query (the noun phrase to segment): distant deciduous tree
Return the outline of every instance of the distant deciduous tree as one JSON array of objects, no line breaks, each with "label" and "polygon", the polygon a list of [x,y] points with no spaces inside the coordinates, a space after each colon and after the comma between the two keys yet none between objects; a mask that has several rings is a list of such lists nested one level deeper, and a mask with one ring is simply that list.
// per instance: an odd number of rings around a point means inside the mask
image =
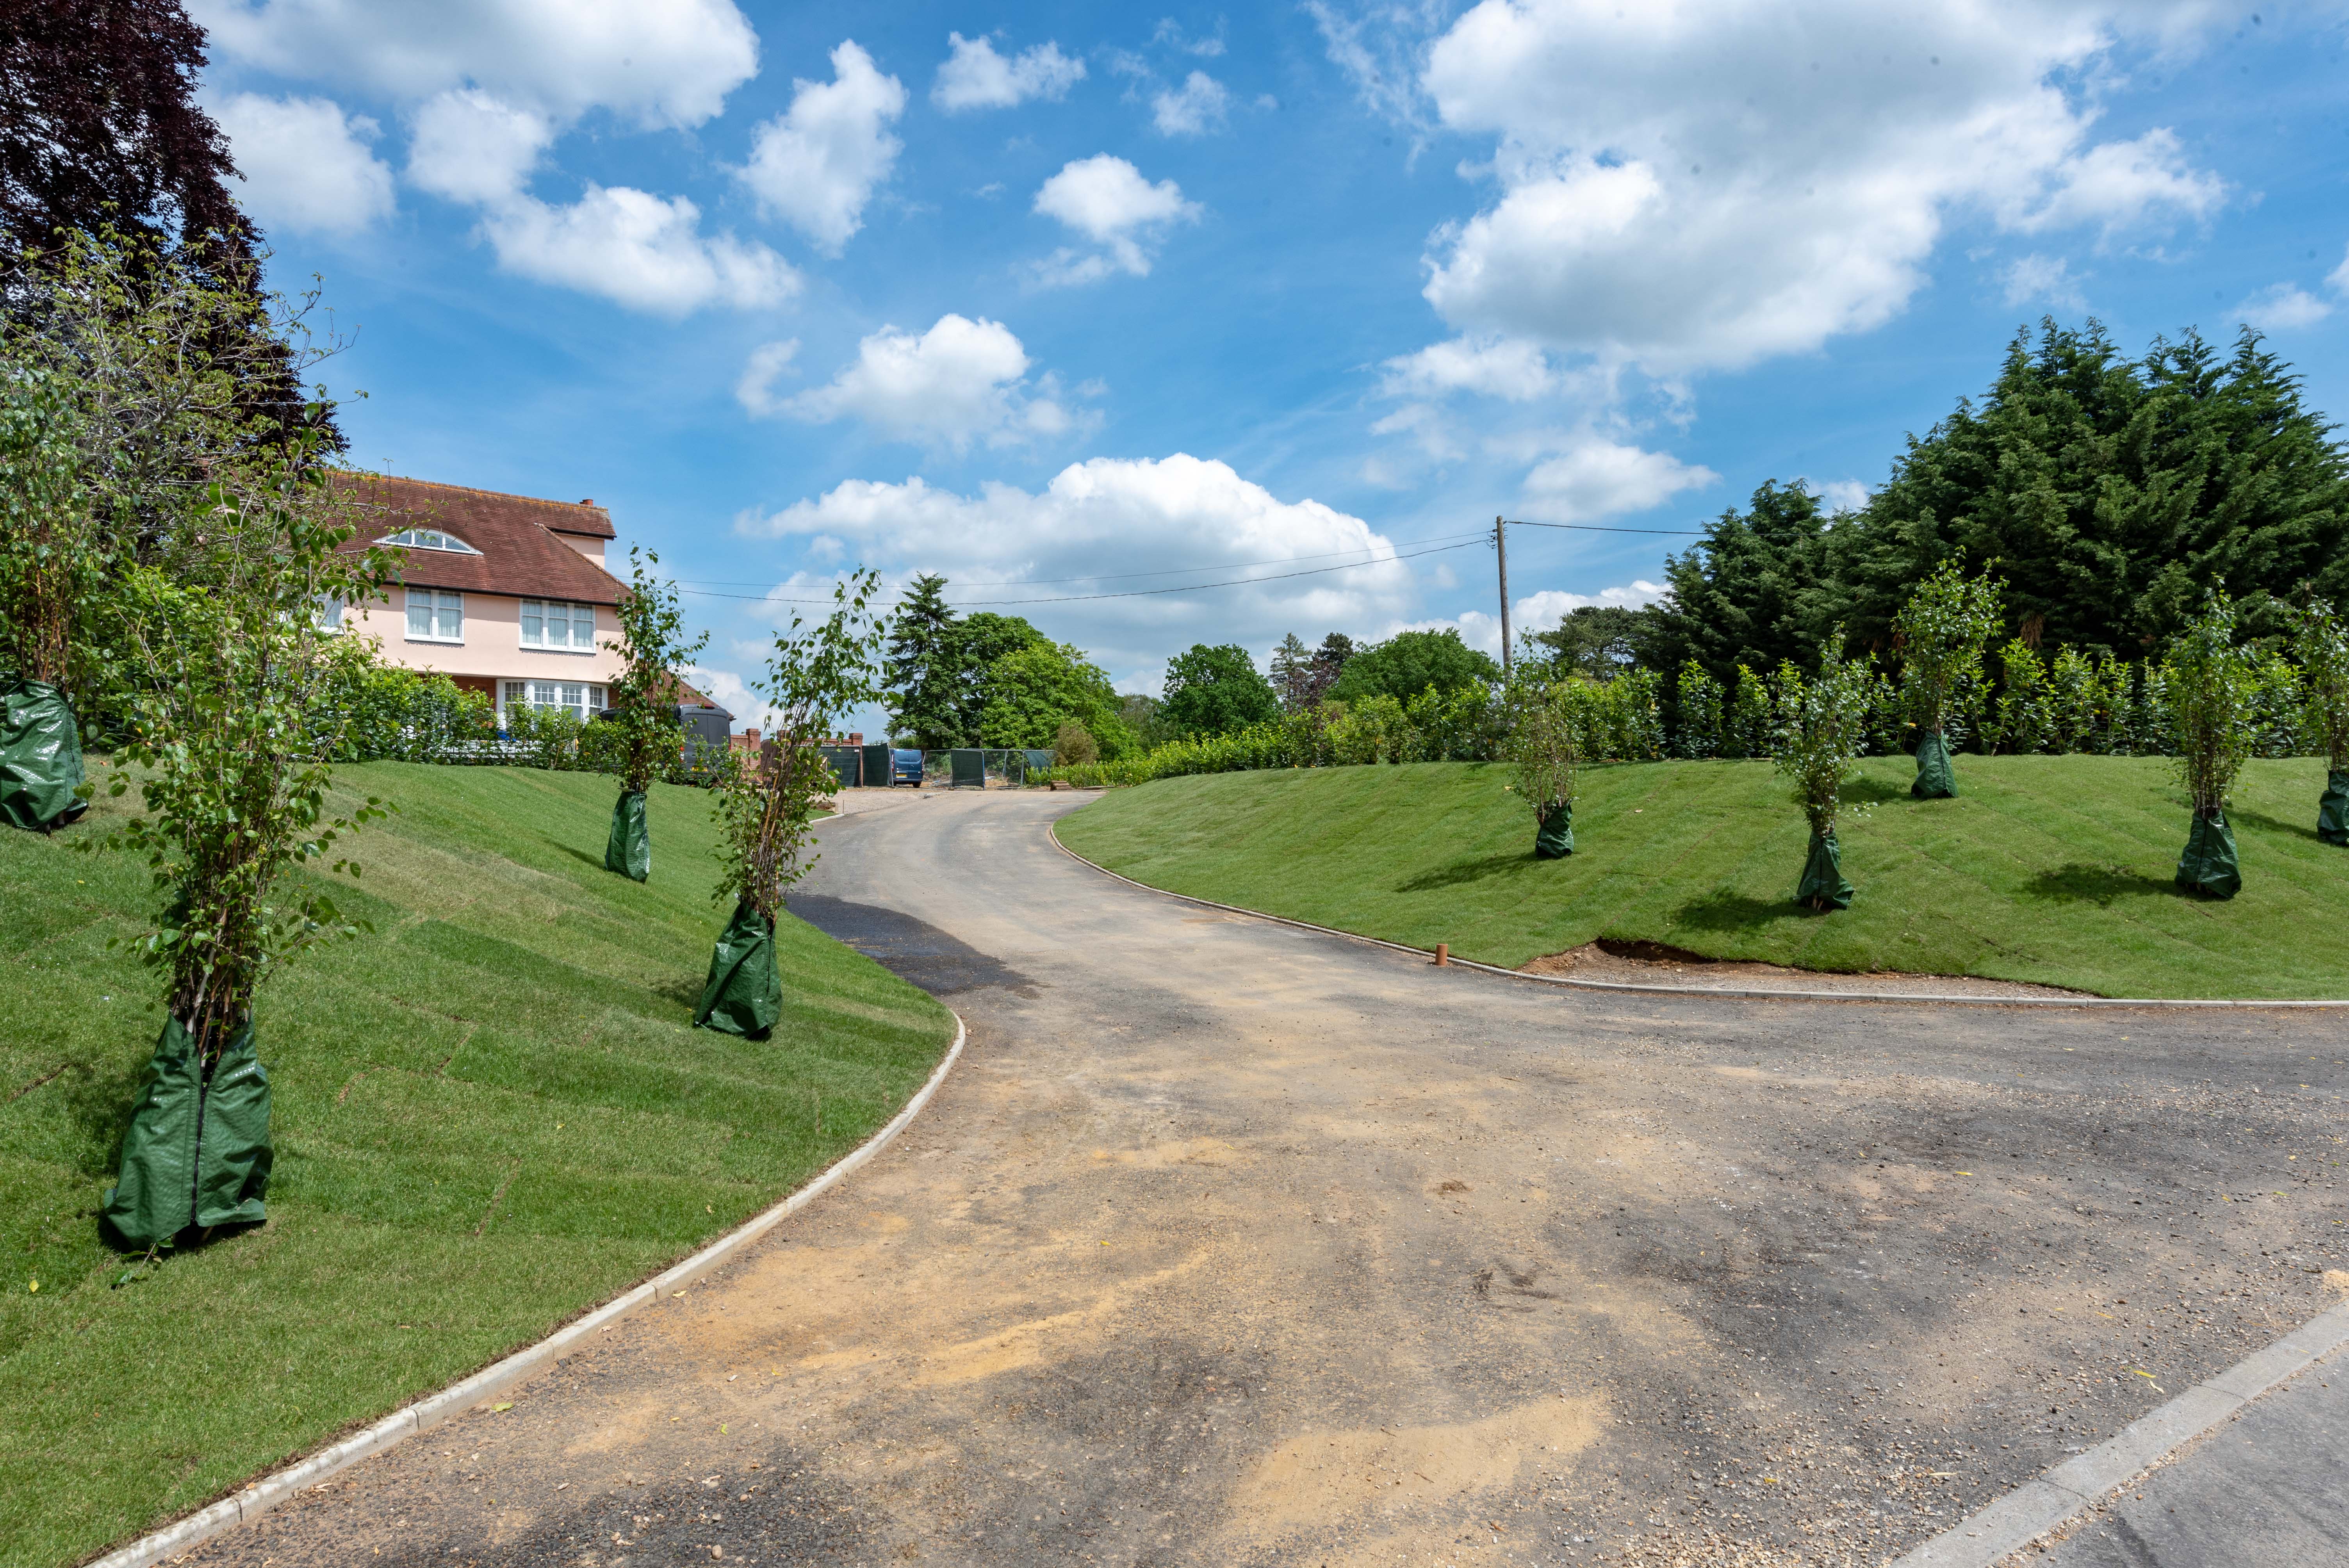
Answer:
[{"label": "distant deciduous tree", "polygon": [[1495,661],[1480,652],[1467,648],[1454,630],[1409,631],[1352,655],[1327,694],[1334,699],[1350,701],[1381,694],[1405,702],[1429,689],[1448,693],[1474,686],[1492,686],[1500,680],[1501,671]]},{"label": "distant deciduous tree", "polygon": [[1167,722],[1185,737],[1229,733],[1274,717],[1280,710],[1278,697],[1244,647],[1235,645],[1197,645],[1169,662],[1161,710]]}]

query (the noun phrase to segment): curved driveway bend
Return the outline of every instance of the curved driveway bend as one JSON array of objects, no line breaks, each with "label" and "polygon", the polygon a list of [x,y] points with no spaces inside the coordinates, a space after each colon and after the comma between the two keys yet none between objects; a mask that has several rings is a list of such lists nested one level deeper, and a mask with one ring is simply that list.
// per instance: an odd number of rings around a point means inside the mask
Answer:
[{"label": "curved driveway bend", "polygon": [[2328,1014],[2101,1012],[1624,997],[1516,983],[1184,904],[1120,885],[1056,851],[1045,827],[1083,796],[925,793],[824,824],[822,862],[793,907],[946,997],[968,1021],[970,1046],[927,1112],[880,1159],[722,1274],[632,1319],[511,1398],[434,1429],[196,1553],[202,1563],[1879,1563],[2319,1311],[2349,1284],[2338,1197],[2344,1024]]}]

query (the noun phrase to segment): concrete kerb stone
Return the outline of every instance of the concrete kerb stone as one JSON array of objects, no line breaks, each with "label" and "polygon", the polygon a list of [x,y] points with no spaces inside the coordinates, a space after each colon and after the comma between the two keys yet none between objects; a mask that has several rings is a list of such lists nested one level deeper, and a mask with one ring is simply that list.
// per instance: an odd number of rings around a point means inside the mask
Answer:
[{"label": "concrete kerb stone", "polygon": [[968,1027],[956,1013],[957,1030],[948,1050],[928,1079],[888,1124],[809,1183],[692,1255],[533,1345],[327,1447],[209,1506],[98,1559],[89,1568],[145,1568],[187,1551],[363,1460],[485,1401],[558,1361],[593,1336],[665,1292],[678,1291],[722,1264],[875,1156],[926,1107],[965,1047]]},{"label": "concrete kerb stone", "polygon": [[2344,1302],[2226,1371],[2194,1386],[2096,1447],[2058,1465],[1895,1561],[1889,1568],[1991,1568],[2054,1531],[2232,1418],[2250,1402],[2349,1342],[2349,1302]]},{"label": "concrete kerb stone", "polygon": [[[1862,992],[1655,985],[1590,980],[1524,972],[1464,959],[1456,954],[1448,954],[1448,966],[1469,969],[1517,981],[1609,993],[1692,996],[1729,999],[2021,1007],[2158,1009],[2349,1009],[2349,998],[2262,1000],[2125,998],[2085,996],[2052,997]],[[1059,841],[1054,824],[1047,823],[1048,837],[1060,851],[1105,876],[1158,896],[1433,960],[1433,951],[1150,886],[1095,863]]]}]

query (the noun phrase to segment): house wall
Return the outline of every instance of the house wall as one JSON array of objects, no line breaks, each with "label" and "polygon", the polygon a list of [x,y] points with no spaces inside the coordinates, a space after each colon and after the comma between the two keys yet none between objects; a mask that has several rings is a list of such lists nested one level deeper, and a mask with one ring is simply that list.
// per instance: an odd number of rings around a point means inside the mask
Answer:
[{"label": "house wall", "polygon": [[598,645],[593,651],[561,651],[524,648],[521,641],[521,598],[472,592],[464,595],[463,644],[408,639],[404,590],[393,589],[389,603],[349,607],[343,617],[347,631],[378,639],[384,662],[402,667],[437,672],[477,680],[535,679],[612,685],[625,669],[625,663],[610,644],[618,638],[616,617],[611,605],[594,606]]},{"label": "house wall", "polygon": [[554,537],[602,568],[606,565],[605,546],[607,542],[600,538],[556,531]]}]

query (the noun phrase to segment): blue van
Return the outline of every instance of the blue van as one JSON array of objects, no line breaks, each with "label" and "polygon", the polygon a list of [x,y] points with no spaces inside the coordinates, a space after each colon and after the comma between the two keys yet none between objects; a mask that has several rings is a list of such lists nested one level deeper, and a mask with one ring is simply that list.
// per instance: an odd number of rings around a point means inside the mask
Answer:
[{"label": "blue van", "polygon": [[908,783],[920,788],[924,775],[924,753],[918,749],[893,748],[890,753],[889,784],[893,786]]}]

